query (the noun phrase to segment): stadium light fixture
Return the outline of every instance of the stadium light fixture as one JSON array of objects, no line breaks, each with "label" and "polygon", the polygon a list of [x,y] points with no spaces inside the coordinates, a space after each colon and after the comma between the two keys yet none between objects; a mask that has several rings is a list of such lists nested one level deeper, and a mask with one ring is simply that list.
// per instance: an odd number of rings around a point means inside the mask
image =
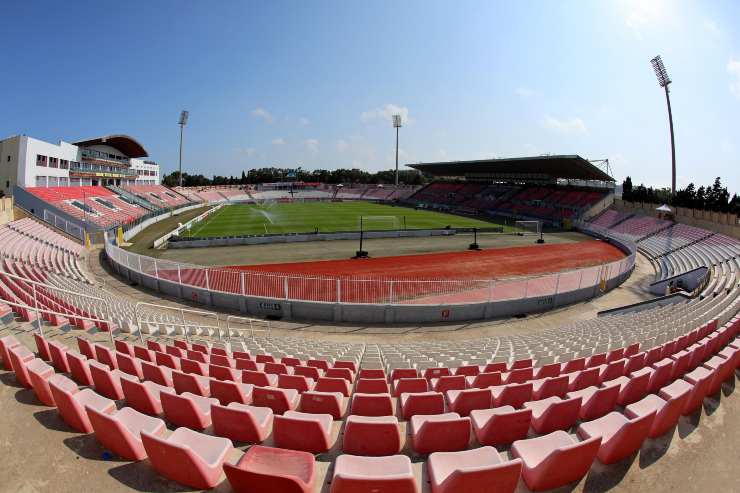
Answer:
[{"label": "stadium light fixture", "polygon": [[187,123],[189,116],[189,111],[185,110],[182,110],[180,116],[178,123],[180,127],[180,134],[179,157],[179,186],[181,189],[183,185],[182,170],[182,161],[183,139],[183,128]]},{"label": "stadium light fixture", "polygon": [[671,107],[669,93],[669,86],[672,82],[660,56],[659,55],[650,60],[660,87],[664,88],[665,92],[668,112],[671,143],[672,169],[672,177],[671,192],[674,196],[676,192],[676,167],[675,148],[674,133]]},{"label": "stadium light fixture", "polygon": [[393,127],[396,129],[396,141],[395,164],[395,182],[396,188],[399,184],[398,156],[399,142],[399,130],[402,125],[402,120],[400,114],[396,114],[392,116]]}]

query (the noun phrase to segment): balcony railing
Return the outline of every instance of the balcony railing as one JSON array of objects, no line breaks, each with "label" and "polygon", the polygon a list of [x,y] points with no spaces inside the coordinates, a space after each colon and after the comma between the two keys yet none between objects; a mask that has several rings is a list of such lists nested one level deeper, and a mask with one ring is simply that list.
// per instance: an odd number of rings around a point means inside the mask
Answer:
[{"label": "balcony railing", "polygon": [[79,173],[100,175],[104,176],[109,175],[120,176],[135,177],[138,175],[136,170],[103,166],[92,165],[82,163],[78,164],[70,164],[70,173],[76,172]]}]

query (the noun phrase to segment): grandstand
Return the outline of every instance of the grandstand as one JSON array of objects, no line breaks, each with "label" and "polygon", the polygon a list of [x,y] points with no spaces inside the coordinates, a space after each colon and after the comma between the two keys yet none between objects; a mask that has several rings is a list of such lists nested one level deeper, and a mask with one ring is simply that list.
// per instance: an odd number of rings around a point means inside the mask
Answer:
[{"label": "grandstand", "polygon": [[579,156],[543,156],[537,157],[459,162],[413,164],[409,166],[440,179],[426,186],[408,198],[408,202],[426,207],[448,209],[464,213],[478,213],[509,217],[516,219],[539,219],[557,225],[582,218],[598,204],[608,205],[612,196],[613,179],[600,169]]}]

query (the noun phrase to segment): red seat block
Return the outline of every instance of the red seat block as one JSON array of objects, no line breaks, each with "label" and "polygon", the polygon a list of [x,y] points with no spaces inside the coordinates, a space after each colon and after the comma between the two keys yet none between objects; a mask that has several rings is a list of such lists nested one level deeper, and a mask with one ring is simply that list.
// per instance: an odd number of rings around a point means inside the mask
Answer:
[{"label": "red seat block", "polygon": [[408,420],[415,415],[425,415],[440,414],[444,413],[445,405],[444,394],[437,392],[424,392],[422,393],[402,393],[400,399],[400,403],[402,410],[402,414],[403,418]]},{"label": "red seat block", "polygon": [[463,416],[468,416],[472,410],[481,409],[488,409],[492,407],[493,399],[492,392],[488,389],[468,389],[466,390],[447,390],[446,395],[448,405],[451,411],[455,412]]},{"label": "red seat block", "polygon": [[432,493],[482,492],[491,491],[493,484],[496,492],[511,493],[515,491],[521,473],[522,465],[520,458],[504,462],[495,448],[488,446],[465,451],[453,452],[436,452],[430,455],[427,463]]},{"label": "red seat block", "polygon": [[330,493],[390,492],[397,493],[418,493],[418,489],[414,478],[410,460],[407,456],[399,455],[380,457],[363,457],[351,455],[342,455],[336,458]]},{"label": "red seat block", "polygon": [[467,377],[467,388],[486,388],[494,386],[500,386],[502,382],[501,372],[487,372],[485,373],[481,373],[473,377]]},{"label": "red seat block", "polygon": [[311,493],[315,477],[315,460],[313,455],[309,453],[256,445],[249,448],[237,464],[223,463],[223,469],[232,488],[238,493],[276,492],[285,493]]},{"label": "red seat block", "polygon": [[393,416],[383,416],[373,417],[350,415],[346,421],[342,446],[345,453],[363,456],[384,456],[398,454],[402,447],[400,427],[397,418]]},{"label": "red seat block", "polygon": [[611,381],[607,386],[602,388],[596,387],[590,387],[577,391],[567,393],[567,398],[581,398],[582,402],[579,415],[581,420],[588,421],[601,417],[613,411],[617,404],[621,387],[616,381]]},{"label": "red seat block", "polygon": [[205,397],[210,397],[210,381],[208,377],[190,373],[186,373],[176,370],[172,370],[172,382],[175,389],[178,393],[189,392],[193,394]]},{"label": "red seat block", "polygon": [[598,419],[580,424],[577,431],[578,436],[583,440],[600,437],[602,441],[597,456],[600,462],[604,464],[612,464],[628,457],[640,449],[650,430],[656,413],[649,413],[643,416],[630,420],[620,413],[612,412]]},{"label": "red seat block", "polygon": [[393,381],[393,393],[394,397],[398,397],[403,393],[420,393],[429,391],[429,381],[423,378],[400,378]]},{"label": "red seat block", "polygon": [[232,448],[231,442],[227,438],[214,437],[193,431],[187,428],[179,428],[167,437],[150,434],[145,431],[141,432],[142,442],[152,466],[160,475],[190,487],[200,489],[210,489],[217,485],[221,476],[223,464],[227,454]]},{"label": "red seat block", "polygon": [[141,365],[143,374],[145,380],[154,382],[162,386],[169,387],[173,387],[172,375],[172,371],[170,368],[156,364],[142,361]]},{"label": "red seat block", "polygon": [[499,407],[509,405],[516,408],[520,408],[524,403],[531,400],[533,389],[533,384],[529,381],[528,383],[516,384],[510,384],[501,386],[491,387],[494,400],[494,406]]},{"label": "red seat block", "polygon": [[532,416],[532,409],[515,410],[511,405],[489,409],[471,411],[470,417],[477,440],[482,444],[494,446],[510,444],[517,440],[526,438],[531,424]]},{"label": "red seat block", "polygon": [[90,406],[102,412],[110,413],[116,409],[114,401],[100,396],[90,389],[80,390],[74,382],[63,375],[55,374],[48,381],[52,395],[58,411],[64,421],[77,431],[84,433],[92,433],[92,428],[85,407]]},{"label": "red seat block", "polygon": [[313,414],[294,411],[286,411],[283,415],[273,416],[273,438],[275,445],[280,448],[310,452],[316,454],[326,452],[330,449],[333,443],[332,436],[332,417],[327,414]]},{"label": "red seat block", "polygon": [[227,406],[212,403],[211,410],[211,415],[214,433],[219,436],[225,437],[237,442],[260,443],[266,439],[272,429],[273,417],[272,409],[252,406],[232,402]]},{"label": "red seat block", "polygon": [[299,396],[298,392],[292,389],[281,389],[273,387],[266,387],[254,386],[252,393],[252,399],[253,405],[261,407],[269,407],[275,414],[280,415],[289,410],[295,410],[299,402]]},{"label": "red seat block", "polygon": [[452,375],[448,376],[443,376],[439,378],[433,379],[431,381],[432,390],[443,393],[449,390],[463,390],[467,387],[466,377],[463,375]]},{"label": "red seat block", "polygon": [[26,366],[31,385],[39,401],[48,406],[55,406],[55,404],[48,381],[55,373],[53,368],[41,359],[37,358],[28,362]]},{"label": "red seat block", "polygon": [[366,394],[357,392],[353,394],[350,409],[350,415],[371,416],[389,416],[394,414],[393,409],[393,402],[390,394]]},{"label": "red seat block", "polygon": [[581,397],[563,399],[556,397],[551,397],[537,401],[531,401],[524,404],[525,407],[532,410],[532,427],[537,433],[542,434],[550,433],[556,430],[566,430],[572,427],[578,419],[581,406]]},{"label": "red seat block", "polygon": [[561,375],[563,376],[551,377],[532,381],[533,387],[533,391],[532,395],[533,401],[555,396],[564,397],[568,390],[569,379],[567,375]]},{"label": "red seat block", "polygon": [[166,393],[175,394],[174,388],[163,386],[151,381],[139,382],[127,379],[121,379],[121,385],[127,405],[138,411],[148,415],[156,416],[162,414],[163,410],[160,395],[162,393]]},{"label": "red seat block", "polygon": [[168,421],[178,426],[182,426],[197,430],[202,430],[210,426],[212,421],[211,414],[211,408],[212,404],[218,404],[217,400],[213,398],[209,398],[186,392],[180,395],[161,392],[160,397],[163,410]]},{"label": "red seat block", "polygon": [[548,435],[514,442],[511,451],[513,456],[523,460],[522,476],[527,487],[533,491],[543,491],[563,486],[581,479],[589,470],[599,450],[602,438],[596,437],[580,442],[575,441],[566,431],[556,431]]},{"label": "red seat block", "polygon": [[350,383],[348,380],[341,378],[321,377],[315,382],[314,391],[325,392],[339,392],[346,397],[349,397],[350,393]]},{"label": "red seat block", "polygon": [[635,403],[628,405],[625,409],[625,413],[628,418],[632,419],[655,413],[655,417],[648,437],[655,438],[664,434],[676,425],[680,416],[689,397],[689,390],[685,389],[677,395],[667,401],[660,397],[654,394],[650,394],[643,399]]},{"label": "red seat block", "polygon": [[101,412],[91,407],[87,407],[86,410],[97,441],[107,449],[125,459],[134,461],[146,458],[146,453],[141,440],[141,432],[144,431],[154,435],[161,435],[166,428],[163,420],[145,415],[129,407],[125,407],[118,411],[111,413]]},{"label": "red seat block", "polygon": [[355,389],[355,393],[372,394],[389,394],[390,390],[387,382],[384,378],[380,379],[370,379],[360,378],[357,382]]},{"label": "red seat block", "polygon": [[345,414],[347,405],[347,401],[343,395],[339,392],[328,392],[306,391],[300,395],[299,407],[302,412],[316,414],[328,414],[332,416],[334,420],[340,420]]},{"label": "red seat block", "polygon": [[466,449],[470,439],[470,418],[462,417],[455,412],[435,415],[415,415],[410,419],[412,446],[415,452],[424,454],[443,451],[457,451]]}]

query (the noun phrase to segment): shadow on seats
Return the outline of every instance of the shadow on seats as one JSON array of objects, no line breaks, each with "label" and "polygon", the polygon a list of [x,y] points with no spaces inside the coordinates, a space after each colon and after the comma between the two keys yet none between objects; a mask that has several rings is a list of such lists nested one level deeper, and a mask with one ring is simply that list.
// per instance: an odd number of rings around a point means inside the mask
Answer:
[{"label": "shadow on seats", "polygon": [[701,406],[690,415],[686,416],[681,416],[678,422],[678,427],[677,427],[679,436],[682,440],[695,431],[699,426],[701,422],[702,418],[702,411],[703,407]]},{"label": "shadow on seats", "polygon": [[733,393],[735,389],[736,383],[735,373],[733,373],[732,377],[724,381],[721,386],[721,392],[725,397],[729,397]]},{"label": "shadow on seats", "polygon": [[596,460],[589,472],[583,488],[583,493],[600,493],[608,491],[620,484],[638,456],[638,451],[630,456],[615,464],[605,465]]},{"label": "shadow on seats", "polygon": [[[128,462],[113,453],[106,450],[95,438],[94,434],[87,434],[66,438],[62,442],[71,450],[82,458],[93,460],[117,462]],[[109,458],[103,456],[107,451]]]},{"label": "shadow on seats", "polygon": [[15,375],[11,370],[0,375],[0,380],[4,385],[21,389],[26,389],[16,380]]},{"label": "shadow on seats", "polygon": [[675,426],[663,435],[654,439],[646,439],[641,448],[640,451],[639,461],[641,469],[645,469],[657,461],[666,454],[672,442],[677,426]]},{"label": "shadow on seats", "polygon": [[[136,462],[131,462],[109,469],[108,474],[121,483],[128,487],[141,492],[181,492],[192,491],[192,489],[173,481],[170,481],[159,475],[151,466],[148,460],[143,460]],[[228,484],[225,480],[222,484]],[[216,488],[217,492],[220,486]]]}]

